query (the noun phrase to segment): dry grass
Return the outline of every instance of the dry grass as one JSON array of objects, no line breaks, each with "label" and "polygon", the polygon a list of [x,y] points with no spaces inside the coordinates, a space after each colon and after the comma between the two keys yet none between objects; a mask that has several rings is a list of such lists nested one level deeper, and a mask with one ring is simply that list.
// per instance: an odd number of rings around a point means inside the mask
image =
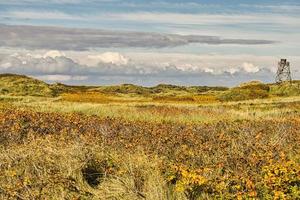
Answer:
[{"label": "dry grass", "polygon": [[134,97],[130,97],[123,95],[113,95],[105,94],[97,92],[86,92],[82,93],[66,93],[61,95],[62,99],[61,98],[62,101],[73,102],[77,102],[96,103],[102,104],[115,103],[141,102],[145,102],[150,100],[144,97],[138,97],[132,96]]},{"label": "dry grass", "polygon": [[[83,141],[66,142],[48,137],[41,139],[37,139],[23,144],[13,145],[6,149],[2,149],[0,156],[2,162],[0,176],[0,198],[3,199],[129,199],[148,199],[152,200],[161,199],[167,199],[168,189],[158,167],[159,162],[155,159],[150,160],[142,153],[130,154],[116,154],[117,152],[112,150],[104,149],[101,145],[86,143]],[[91,181],[97,182],[93,185]]]},{"label": "dry grass", "polygon": [[[23,76],[9,75],[1,75],[1,84],[6,87],[1,92],[0,103],[0,199],[65,199],[158,200],[235,199],[300,199],[300,97],[277,97],[299,95],[298,81],[291,85],[269,85],[253,82],[229,90],[219,87],[185,87],[169,85],[160,85],[150,88],[127,84],[118,86],[104,87],[68,86],[60,84],[50,85]],[[15,95],[42,95],[45,97],[19,96]],[[12,79],[18,86],[11,85]],[[53,99],[46,96],[58,96]]]},{"label": "dry grass", "polygon": [[124,94],[120,95],[95,92],[67,93],[58,98],[11,96],[0,95],[0,199],[112,199],[117,200],[130,199],[164,200],[229,199],[300,199],[300,146],[300,97],[277,98],[220,103],[209,93],[201,95],[179,94],[144,96]]},{"label": "dry grass", "polygon": [[3,102],[7,102],[21,109],[30,108],[37,111],[67,113],[79,113],[87,115],[96,115],[102,118],[119,118],[131,121],[160,122],[166,122],[190,124],[209,123],[222,121],[251,120],[272,119],[283,118],[291,116],[299,116],[300,97],[278,98],[235,102],[219,103],[204,103],[198,104],[194,102],[190,103],[164,102],[153,102],[149,101],[145,102],[116,102],[102,103],[76,102],[68,102],[64,101],[60,98],[47,98],[25,97],[16,97],[12,98],[8,96],[0,96]]},{"label": "dry grass", "polygon": [[63,102],[59,99],[23,99],[0,104],[0,158],[2,162],[0,166],[0,198],[5,199],[153,199],[223,199],[250,198],[267,199],[280,198],[295,199],[299,198],[300,165],[299,154],[300,133],[299,99],[295,98],[197,105],[193,104],[149,104],[145,103],[131,104],[126,103],[110,104],[101,104],[70,102]]}]

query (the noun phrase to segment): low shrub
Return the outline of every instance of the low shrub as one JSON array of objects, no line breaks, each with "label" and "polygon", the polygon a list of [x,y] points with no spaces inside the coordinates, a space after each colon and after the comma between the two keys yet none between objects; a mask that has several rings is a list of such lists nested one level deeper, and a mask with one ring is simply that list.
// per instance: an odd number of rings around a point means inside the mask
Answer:
[{"label": "low shrub", "polygon": [[259,89],[245,89],[235,88],[221,94],[217,97],[218,100],[223,101],[238,101],[256,99],[260,99],[269,97],[269,95],[268,91]]},{"label": "low shrub", "polygon": [[287,83],[275,84],[271,86],[270,92],[272,95],[281,96],[296,96],[300,95],[300,82],[293,82],[292,84],[288,82]]},{"label": "low shrub", "polygon": [[221,101],[238,101],[256,99],[261,99],[269,97],[269,94],[270,88],[268,85],[255,81],[254,82],[246,83],[242,84],[238,87],[233,88],[218,95],[217,99],[218,99]]}]

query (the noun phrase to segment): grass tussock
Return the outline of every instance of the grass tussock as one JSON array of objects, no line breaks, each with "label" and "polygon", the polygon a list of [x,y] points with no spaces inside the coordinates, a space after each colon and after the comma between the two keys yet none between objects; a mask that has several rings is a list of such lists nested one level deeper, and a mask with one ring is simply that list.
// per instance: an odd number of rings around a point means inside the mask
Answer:
[{"label": "grass tussock", "polygon": [[122,157],[114,151],[110,150],[103,151],[103,147],[94,144],[72,143],[65,143],[51,139],[45,138],[33,141],[9,148],[1,151],[0,157],[2,162],[0,176],[0,198],[3,199],[154,199],[166,199],[166,191],[164,182],[162,176],[158,173],[157,161],[150,162],[149,159],[142,154],[131,155],[123,154]]}]

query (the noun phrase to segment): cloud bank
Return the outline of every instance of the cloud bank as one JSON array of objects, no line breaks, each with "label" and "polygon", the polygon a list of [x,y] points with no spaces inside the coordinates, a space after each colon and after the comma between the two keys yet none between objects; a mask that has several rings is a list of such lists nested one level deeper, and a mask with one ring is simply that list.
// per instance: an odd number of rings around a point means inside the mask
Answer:
[{"label": "cloud bank", "polygon": [[104,30],[82,29],[55,27],[23,26],[13,25],[15,26],[0,25],[0,47],[26,48],[27,49],[45,49],[68,50],[74,50],[81,51],[99,48],[115,48],[132,47],[153,48],[176,47],[195,43],[202,44],[218,45],[221,44],[248,45],[257,45],[272,44],[276,41],[266,40],[238,39],[224,38],[213,36],[189,35],[163,34],[142,32],[110,31]]},{"label": "cloud bank", "polygon": [[50,82],[61,82],[71,84],[110,84],[131,83],[143,85],[155,85],[161,83],[165,83],[187,85],[226,85],[230,86],[239,84],[241,82],[252,80],[260,80],[269,82],[273,80],[272,71],[266,68],[263,68],[247,62],[241,63],[240,66],[226,68],[218,70],[212,68],[192,66],[187,65],[183,66],[178,63],[162,63],[158,64],[152,63],[148,63],[140,64],[117,52],[107,52],[95,56],[98,60],[97,64],[93,65],[81,64],[66,56],[62,52],[56,51],[49,51],[42,55],[38,54],[28,54],[19,53],[8,55],[4,55],[0,56],[0,73],[13,73],[30,75],[44,80]]}]

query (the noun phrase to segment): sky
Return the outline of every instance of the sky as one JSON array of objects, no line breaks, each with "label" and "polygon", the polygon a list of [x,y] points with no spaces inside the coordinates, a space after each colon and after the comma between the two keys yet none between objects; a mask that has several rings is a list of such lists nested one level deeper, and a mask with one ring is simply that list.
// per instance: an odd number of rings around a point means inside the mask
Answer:
[{"label": "sky", "polygon": [[256,80],[267,82],[273,82],[277,68],[277,62],[282,58],[286,58],[291,62],[292,79],[300,79],[300,12],[300,0],[281,1],[277,0],[164,0],[53,0],[0,0],[0,73],[10,73],[25,74],[51,83],[58,82],[74,85],[111,85],[129,83],[147,86],[151,86],[163,83],[181,85],[210,85],[233,86],[247,81]]}]

